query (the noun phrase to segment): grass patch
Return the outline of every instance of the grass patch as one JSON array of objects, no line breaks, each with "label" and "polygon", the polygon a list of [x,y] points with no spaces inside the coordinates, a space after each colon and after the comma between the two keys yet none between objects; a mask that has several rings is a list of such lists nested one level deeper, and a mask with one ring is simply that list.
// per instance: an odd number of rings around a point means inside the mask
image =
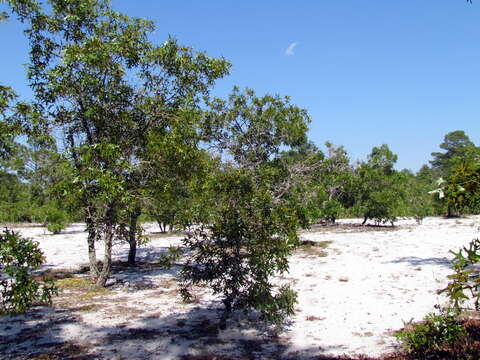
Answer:
[{"label": "grass patch", "polygon": [[75,272],[69,270],[61,269],[53,269],[45,272],[33,278],[38,281],[53,281],[62,279],[73,278]]},{"label": "grass patch", "polygon": [[55,282],[56,286],[60,289],[88,289],[92,287],[93,286],[92,282],[88,279],[84,278],[63,278],[65,279],[60,279]]},{"label": "grass patch", "polygon": [[86,293],[81,296],[83,300],[89,300],[98,296],[102,296],[112,292],[113,291],[106,288],[100,287],[94,287],[92,286]]},{"label": "grass patch", "polygon": [[55,283],[58,289],[63,290],[76,290],[84,293],[80,296],[84,300],[89,300],[98,296],[104,295],[108,293],[112,293],[112,290],[105,288],[101,287],[97,287],[92,283],[90,279],[84,278],[66,278],[55,281]]},{"label": "grass patch", "polygon": [[333,242],[331,241],[318,241],[303,240],[302,242],[301,240],[299,247],[297,248],[297,252],[305,254],[310,255],[321,257],[326,257],[328,254],[326,250],[325,249]]}]

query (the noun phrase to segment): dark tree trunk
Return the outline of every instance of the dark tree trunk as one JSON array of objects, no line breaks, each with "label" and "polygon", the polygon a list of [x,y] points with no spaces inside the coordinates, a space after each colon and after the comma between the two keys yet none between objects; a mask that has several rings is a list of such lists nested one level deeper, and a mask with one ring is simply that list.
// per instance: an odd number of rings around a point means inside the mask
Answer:
[{"label": "dark tree trunk", "polygon": [[[133,241],[130,237],[129,241],[129,245],[128,262],[128,266],[132,267],[136,266],[136,259],[137,243],[136,239],[133,239]],[[133,235],[134,237],[136,236],[134,235]]]},{"label": "dark tree trunk", "polygon": [[219,327],[220,329],[225,330],[226,328],[226,322],[228,318],[231,314],[232,310],[232,299],[229,295],[227,298],[223,299],[223,302],[225,306],[225,309],[221,317]]},{"label": "dark tree trunk", "polygon": [[141,213],[141,211],[140,207],[136,207],[130,218],[129,233],[129,237],[128,241],[129,243],[128,266],[132,266],[132,267],[136,265],[137,238],[136,236],[137,234],[137,225],[138,219]]},{"label": "dark tree trunk", "polygon": [[362,225],[365,225],[368,219],[368,217],[364,217],[364,219],[362,223]]},{"label": "dark tree trunk", "polygon": [[167,232],[166,228],[167,230],[167,225],[165,223],[161,222],[159,222],[159,226],[161,234],[162,233],[166,233]]}]

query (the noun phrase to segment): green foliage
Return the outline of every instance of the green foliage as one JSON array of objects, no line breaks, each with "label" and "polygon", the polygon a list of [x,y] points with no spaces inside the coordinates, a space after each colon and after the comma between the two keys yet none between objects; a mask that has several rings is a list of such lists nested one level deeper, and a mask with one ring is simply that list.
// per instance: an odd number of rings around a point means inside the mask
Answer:
[{"label": "green foliage", "polygon": [[437,211],[442,210],[450,216],[467,212],[474,213],[478,213],[480,204],[478,186],[480,175],[480,150],[468,137],[465,132],[460,130],[446,134],[443,143],[439,146],[446,151],[443,153],[432,153],[433,159],[431,162],[432,166],[432,171],[436,176],[437,181],[436,186],[433,186],[431,193],[436,193],[436,205]]},{"label": "green foliage", "polygon": [[420,323],[416,324],[408,323],[403,330],[396,333],[396,338],[401,342],[403,347],[408,353],[421,356],[427,356],[427,354],[458,347],[463,341],[467,335],[466,329],[457,319],[455,313],[448,310],[444,310],[439,314],[430,313]]},{"label": "green foliage", "polygon": [[15,174],[0,170],[0,221],[7,222],[17,222],[32,221],[33,215],[33,211],[30,200],[30,194],[28,185],[21,182]]},{"label": "green foliage", "polygon": [[433,216],[435,213],[435,206],[433,197],[429,192],[431,189],[431,183],[419,176],[415,176],[411,173],[403,172],[404,180],[404,185],[405,198],[403,204],[404,208],[402,211],[402,215],[407,216],[413,216],[417,223],[421,224],[424,218],[428,216]]},{"label": "green foliage", "polygon": [[32,278],[31,271],[39,268],[44,260],[43,255],[37,244],[29,239],[21,237],[18,233],[5,229],[0,236],[0,263],[3,273],[7,276],[2,276],[0,283],[1,312],[10,313],[24,312],[37,303],[47,304],[51,302],[51,298],[56,292],[55,287],[50,283],[42,284]]},{"label": "green foliage", "polygon": [[475,161],[464,159],[456,164],[453,168],[444,188],[445,198],[448,204],[453,207],[456,211],[461,212],[469,211],[475,213],[478,209],[480,202],[480,161]]},{"label": "green foliage", "polygon": [[170,269],[172,265],[180,259],[182,255],[182,250],[180,247],[170,246],[166,254],[161,254],[160,258],[158,262],[161,267],[165,269]]},{"label": "green foliage", "polygon": [[334,223],[336,219],[345,213],[345,209],[351,207],[353,203],[352,183],[354,178],[353,169],[350,165],[348,156],[345,150],[342,146],[336,147],[327,141],[326,146],[328,151],[327,156],[322,163],[320,168],[317,172],[317,181],[319,181],[322,189],[319,193],[321,198],[319,206],[322,218],[326,220]]},{"label": "green foliage", "polygon": [[[110,254],[113,238],[121,236],[127,224],[131,222],[133,212],[129,204],[141,204],[152,185],[164,189],[161,179],[162,166],[195,152],[198,147],[198,123],[199,104],[216,80],[228,73],[230,65],[225,59],[216,59],[179,44],[171,37],[159,47],[148,40],[155,28],[151,21],[130,17],[114,11],[107,0],[73,1],[53,0],[45,7],[34,1],[8,0],[11,10],[27,25],[27,35],[30,42],[30,62],[28,66],[28,79],[35,98],[27,117],[28,127],[32,128],[40,124],[39,128],[64,137],[57,140],[65,146],[66,176],[61,182],[62,193],[73,197],[84,216],[89,232],[88,241],[105,240],[107,250],[102,273],[96,272],[97,262],[91,261],[92,274],[101,275],[98,283],[103,285],[110,270]],[[185,161],[169,172],[180,169],[186,171]],[[48,109],[48,117],[41,117],[44,109]],[[47,137],[49,133],[42,130],[41,135]]]},{"label": "green foliage", "polygon": [[320,210],[321,218],[322,218],[330,222],[335,223],[335,220],[339,218],[343,213],[344,211],[344,207],[338,200],[334,199],[333,200],[329,200],[323,201],[322,206]]},{"label": "green foliage", "polygon": [[444,140],[440,146],[441,149],[446,151],[442,153],[438,152],[431,153],[433,158],[430,162],[433,169],[437,171],[438,175],[444,177],[448,176],[458,160],[469,158],[473,158],[477,159],[480,155],[480,150],[469,138],[463,130],[456,130],[445,135]]},{"label": "green foliage", "polygon": [[[217,295],[221,293],[227,314],[235,309],[257,309],[267,321],[279,323],[287,316],[292,315],[296,296],[288,287],[275,287],[272,283],[272,277],[288,270],[288,257],[298,243],[297,228],[308,224],[315,192],[309,188],[312,170],[318,166],[318,161],[323,155],[307,142],[306,132],[309,119],[307,112],[291,104],[289,98],[269,95],[258,97],[249,89],[242,93],[236,87],[227,101],[216,99],[208,103],[210,111],[206,114],[203,135],[210,140],[219,158],[229,160],[210,173],[200,187],[210,198],[209,213],[202,221],[205,225],[198,228],[184,240],[186,247],[192,251],[183,270],[184,284],[182,292],[186,299],[190,296],[190,286],[202,283],[208,284]],[[198,203],[209,203],[204,198]]]},{"label": "green foliage", "polygon": [[384,224],[389,222],[393,225],[399,215],[401,215],[405,197],[405,176],[395,171],[393,167],[398,157],[389,150],[388,146],[384,144],[380,148],[374,147],[369,157],[367,162],[362,163],[356,170],[356,175],[354,189],[356,194],[355,209],[358,214],[364,217],[364,224],[369,219],[373,219],[376,224]]},{"label": "green foliage", "polygon": [[460,311],[463,304],[473,301],[475,305],[476,310],[480,310],[480,291],[479,293],[480,285],[480,239],[474,239],[469,243],[468,247],[464,247],[457,252],[451,251],[454,256],[452,263],[454,273],[449,276],[450,281],[446,288],[442,290],[448,296],[453,307],[458,311]]},{"label": "green foliage", "polygon": [[299,221],[294,210],[285,205],[275,204],[267,188],[257,185],[249,172],[241,169],[227,169],[219,174],[216,182],[212,184],[218,199],[217,210],[206,227],[202,226],[196,230],[184,240],[185,245],[193,251],[182,272],[184,279],[182,294],[186,298],[190,297],[189,286],[205,283],[210,285],[215,294],[222,294],[227,313],[236,309],[255,309],[261,312],[266,320],[277,323],[292,314],[296,296],[288,287],[275,288],[271,281],[271,277],[288,269],[288,256],[298,242],[296,230]]},{"label": "green foliage", "polygon": [[43,224],[47,226],[48,231],[52,232],[54,234],[58,234],[64,229],[65,229],[68,224],[68,214],[58,206],[59,205],[53,202],[46,204],[40,208],[37,216],[40,216]]},{"label": "green foliage", "polygon": [[324,200],[324,193],[322,184],[318,183],[319,174],[324,156],[322,152],[312,143],[308,142],[282,152],[276,160],[268,164],[269,168],[265,175],[265,179],[272,187],[272,192],[278,192],[279,190],[283,193],[278,201],[288,203],[291,207],[295,209],[301,228],[307,228],[317,222],[322,215],[322,208],[319,204]]},{"label": "green foliage", "polygon": [[289,97],[266,95],[258,98],[253,90],[247,88],[243,93],[235,87],[228,100],[215,99],[209,103],[211,111],[207,114],[204,127],[205,135],[212,139],[216,144],[218,151],[227,152],[239,166],[251,169],[256,166],[271,160],[280,153],[280,146],[285,146],[286,149],[307,143],[306,133],[310,119],[305,110],[291,104]]},{"label": "green foliage", "polygon": [[12,149],[14,146],[14,139],[17,134],[18,136],[18,127],[14,125],[11,119],[11,113],[13,105],[12,103],[16,100],[17,96],[11,88],[4,86],[0,85],[0,160],[7,158],[11,153]]}]

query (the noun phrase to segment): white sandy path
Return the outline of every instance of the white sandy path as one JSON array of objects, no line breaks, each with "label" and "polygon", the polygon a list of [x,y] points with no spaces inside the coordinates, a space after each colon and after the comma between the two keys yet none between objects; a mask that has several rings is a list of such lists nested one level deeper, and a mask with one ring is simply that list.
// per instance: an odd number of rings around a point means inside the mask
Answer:
[{"label": "white sandy path", "polygon": [[[332,232],[312,232],[302,234],[302,238],[315,241],[332,241],[326,257],[311,256],[301,252],[292,256],[290,273],[284,276],[293,283],[298,295],[297,312],[287,330],[280,334],[280,339],[287,345],[290,356],[310,356],[316,354],[360,354],[377,355],[394,349],[395,341],[391,331],[401,328],[404,321],[411,319],[419,320],[438,303],[445,300],[435,292],[446,285],[446,276],[451,272],[448,261],[451,257],[448,251],[465,245],[478,234],[479,216],[459,219],[428,218],[419,226],[409,220],[399,222],[399,230],[340,233]],[[21,229],[23,235],[32,237],[39,242],[46,256],[48,267],[63,268],[76,268],[87,263],[86,235],[80,223],[69,228],[67,234],[51,236],[40,228]],[[108,329],[127,322],[127,326],[141,326],[142,322],[134,319],[127,321],[124,314],[117,317],[103,312],[78,314],[84,323],[97,331],[93,336],[76,324],[65,325],[59,332],[65,340],[92,341]],[[153,296],[147,290],[119,295],[130,299],[128,305],[143,309],[148,317],[158,313],[171,314],[181,317],[192,309],[192,305],[185,305],[178,301]],[[158,355],[169,351],[171,356],[164,358],[175,358],[174,353],[182,354],[191,352],[190,343],[182,342],[173,346],[166,338],[164,344],[140,341],[122,344],[127,354],[132,352]],[[141,258],[158,253],[158,248],[179,243],[180,237],[157,239],[138,252]],[[220,332],[219,338],[233,341],[240,334],[254,338],[260,333],[251,330],[234,328]],[[174,274],[153,274],[144,277],[159,285],[165,280],[174,278]],[[208,294],[204,294],[199,304],[205,308],[218,306]],[[115,257],[124,259],[127,249],[125,245],[115,247]],[[234,348],[230,350],[224,346],[220,352],[238,355]],[[215,318],[216,314],[206,308],[205,317]],[[152,322],[151,326],[162,327],[166,324]],[[102,256],[102,250],[99,246],[98,253]],[[341,221],[351,223],[352,219]]]}]

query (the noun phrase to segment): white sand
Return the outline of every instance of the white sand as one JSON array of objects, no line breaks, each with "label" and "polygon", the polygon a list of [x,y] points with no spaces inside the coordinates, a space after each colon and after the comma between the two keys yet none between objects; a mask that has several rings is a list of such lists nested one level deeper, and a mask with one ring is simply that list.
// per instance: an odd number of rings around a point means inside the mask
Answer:
[{"label": "white sand", "polygon": [[[425,314],[434,310],[434,304],[445,304],[445,298],[436,292],[447,284],[446,276],[451,273],[449,249],[457,250],[479,234],[480,216],[457,219],[426,218],[421,226],[410,220],[399,221],[395,230],[360,231],[344,229],[302,233],[302,239],[316,241],[333,241],[326,251],[328,256],[322,257],[301,250],[292,256],[290,273],[283,276],[281,281],[289,281],[298,293],[297,313],[283,330],[267,329],[252,321],[254,314],[237,314],[225,331],[216,328],[222,304],[204,288],[198,290],[196,302],[191,304],[182,303],[175,280],[178,276],[178,268],[167,270],[123,270],[113,276],[113,291],[107,296],[94,297],[87,303],[96,305],[91,310],[67,305],[58,298],[54,308],[39,308],[23,316],[0,317],[0,354],[12,359],[28,358],[32,354],[51,351],[56,348],[52,343],[80,345],[83,352],[110,359],[174,359],[186,354],[219,354],[235,358],[306,358],[321,354],[365,354],[374,356],[394,350],[397,342],[391,334],[410,319],[420,320]],[[62,235],[50,235],[42,228],[28,228],[18,229],[22,234],[38,241],[46,257],[45,269],[76,269],[88,262],[84,225],[74,224]],[[157,238],[139,250],[139,260],[153,260],[171,244],[180,244],[181,237]],[[115,260],[125,260],[128,249],[126,245],[116,245],[114,252]],[[351,223],[359,220],[342,220],[341,223]],[[102,250],[100,245],[97,253],[101,260]],[[157,231],[153,224],[146,230]]]}]

